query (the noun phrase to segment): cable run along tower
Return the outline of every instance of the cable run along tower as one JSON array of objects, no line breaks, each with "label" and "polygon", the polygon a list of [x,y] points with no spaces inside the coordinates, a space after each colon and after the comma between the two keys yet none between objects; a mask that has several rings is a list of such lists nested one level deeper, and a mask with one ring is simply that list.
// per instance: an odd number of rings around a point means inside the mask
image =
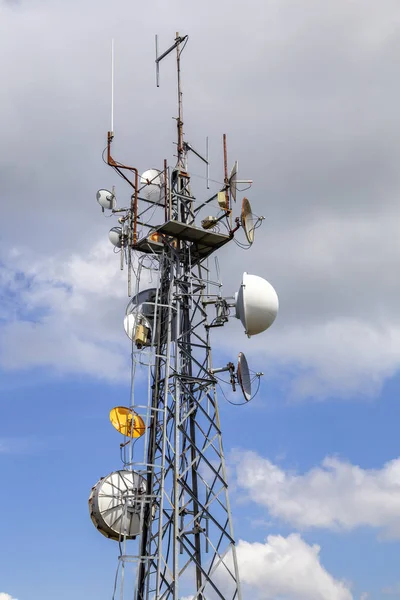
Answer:
[{"label": "cable run along tower", "polygon": [[225,326],[231,315],[240,319],[248,337],[265,331],[273,322],[279,309],[275,289],[261,277],[244,273],[237,295],[226,298],[221,296],[221,283],[213,275],[214,254],[223,246],[236,241],[241,247],[249,247],[263,218],[254,216],[248,199],[243,198],[239,217],[234,217],[232,208],[240,185],[250,185],[251,181],[238,179],[237,161],[228,176],[226,139],[223,135],[223,183],[211,197],[201,202],[193,196],[187,160],[190,154],[207,166],[207,189],[209,182],[209,157],[200,155],[184,138],[181,79],[181,55],[189,37],[176,34],[175,43],[160,55],[156,39],[156,69],[158,86],[160,62],[170,54],[176,57],[178,99],[176,164],[171,168],[165,159],[161,169],[151,169],[140,175],[136,168],[118,162],[112,157],[113,123],[108,136],[105,160],[124,180],[131,193],[127,207],[118,208],[115,191],[99,190],[97,199],[101,207],[117,217],[119,224],[110,230],[109,238],[120,256],[120,267],[127,270],[129,301],[124,318],[124,327],[131,344],[132,369],[131,394],[124,406],[115,406],[110,413],[111,423],[124,438],[120,445],[121,467],[101,480],[91,489],[89,509],[93,523],[102,534],[118,543],[118,562],[112,598],[142,600],[181,600],[186,597],[202,600],[241,600],[241,594],[216,389],[223,375],[227,379],[226,386],[242,395],[239,404],[252,399],[252,381],[260,379],[261,373],[252,374],[242,352],[236,362],[217,367],[212,364],[211,343],[213,328]]}]

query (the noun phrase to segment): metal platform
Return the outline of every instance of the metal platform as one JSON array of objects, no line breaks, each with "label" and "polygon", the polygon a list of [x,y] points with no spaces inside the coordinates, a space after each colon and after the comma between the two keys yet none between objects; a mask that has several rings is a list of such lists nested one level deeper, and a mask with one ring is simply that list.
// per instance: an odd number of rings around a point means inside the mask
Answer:
[{"label": "metal platform", "polygon": [[152,240],[148,238],[143,238],[136,244],[135,249],[145,253],[154,254],[160,254],[164,248],[164,244],[161,242],[157,242]]},{"label": "metal platform", "polygon": [[183,241],[192,242],[192,256],[201,259],[205,258],[217,249],[229,242],[232,238],[228,235],[214,232],[174,220],[169,220],[161,226],[157,228],[157,232],[166,235],[168,235]]}]

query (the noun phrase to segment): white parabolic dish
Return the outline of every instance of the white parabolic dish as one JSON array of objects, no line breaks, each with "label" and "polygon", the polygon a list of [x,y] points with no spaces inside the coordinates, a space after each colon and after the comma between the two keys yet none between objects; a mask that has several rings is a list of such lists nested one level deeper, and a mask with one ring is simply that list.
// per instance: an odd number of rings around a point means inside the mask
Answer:
[{"label": "white parabolic dish", "polygon": [[140,184],[141,190],[138,195],[151,201],[157,203],[162,201],[162,196],[163,174],[159,170],[153,169],[149,169],[142,174],[140,178]]},{"label": "white parabolic dish", "polygon": [[236,318],[240,319],[245,329],[246,334],[250,337],[264,331],[270,327],[274,321],[277,315],[279,307],[279,302],[277,294],[272,285],[266,280],[258,276],[249,274],[245,272],[242,279],[242,283],[239,291],[236,295]]},{"label": "white parabolic dish", "polygon": [[120,248],[122,247],[122,239],[121,241],[122,235],[122,228],[117,226],[112,228],[111,228],[109,232],[109,239],[110,241],[115,247]]},{"label": "white parabolic dish", "polygon": [[141,531],[140,515],[143,514],[143,498],[146,491],[146,483],[143,477],[133,471],[119,470],[102,479],[93,487],[89,499],[89,507],[91,519],[98,530],[106,537],[117,540],[123,537],[134,539]]},{"label": "white parabolic dish", "polygon": [[97,200],[101,207],[104,209],[112,210],[115,206],[115,197],[113,193],[107,190],[102,189],[97,192]]}]

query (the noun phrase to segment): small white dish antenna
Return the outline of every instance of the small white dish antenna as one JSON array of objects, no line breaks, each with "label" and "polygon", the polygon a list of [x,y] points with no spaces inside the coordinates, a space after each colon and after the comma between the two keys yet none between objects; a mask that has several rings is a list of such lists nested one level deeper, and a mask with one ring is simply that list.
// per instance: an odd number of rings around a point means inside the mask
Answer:
[{"label": "small white dish antenna", "polygon": [[250,203],[247,198],[244,198],[242,202],[241,222],[248,242],[250,245],[253,244],[254,240],[255,224],[255,220],[252,212]]},{"label": "small white dish antenna", "polygon": [[148,200],[153,202],[158,203],[162,202],[163,178],[164,180],[163,173],[158,170],[154,169],[149,169],[142,174],[140,178],[140,185],[141,189],[139,193],[140,196]]},{"label": "small white dish antenna", "polygon": [[237,188],[238,166],[238,161],[235,161],[229,179],[229,185],[231,193],[232,196],[234,201],[236,202]]},{"label": "small white dish antenna", "polygon": [[122,228],[120,227],[114,227],[110,229],[109,234],[109,239],[110,241],[115,247],[120,248],[122,247]]},{"label": "small white dish antenna", "polygon": [[102,189],[98,191],[96,195],[97,201],[103,209],[112,210],[116,207],[115,206],[116,202],[114,193],[104,189]]},{"label": "small white dish antenna", "polygon": [[272,285],[266,280],[258,276],[249,274],[245,272],[243,275],[241,286],[238,293],[235,296],[236,318],[240,319],[245,329],[246,334],[250,337],[258,334],[269,328],[274,322],[278,312],[279,306],[279,302],[277,294]]},{"label": "small white dish antenna", "polygon": [[251,381],[249,369],[247,361],[244,353],[240,352],[238,358],[237,372],[236,374],[237,380],[240,386],[245,399],[248,402],[251,398]]}]

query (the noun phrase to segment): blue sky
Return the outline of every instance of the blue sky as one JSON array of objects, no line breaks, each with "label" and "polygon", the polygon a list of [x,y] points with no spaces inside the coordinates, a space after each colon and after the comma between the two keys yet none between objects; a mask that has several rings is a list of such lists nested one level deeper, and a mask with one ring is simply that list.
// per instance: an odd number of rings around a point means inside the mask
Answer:
[{"label": "blue sky", "polygon": [[[252,250],[245,252],[232,245],[219,252],[225,295],[234,294],[245,270],[269,279],[280,296],[280,314],[270,331],[248,340],[236,321],[213,333],[216,363],[223,364],[244,350],[253,368],[265,372],[259,394],[248,406],[234,407],[219,397],[245,600],[388,600],[400,597],[398,562],[400,535],[400,458],[398,438],[400,369],[399,260],[399,190],[398,53],[400,49],[400,10],[396,1],[346,0],[251,0],[234,7],[225,0],[194,5],[177,0],[133,4],[125,0],[114,3],[82,1],[43,0],[0,2],[0,46],[2,85],[0,96],[3,146],[0,161],[3,200],[0,245],[0,453],[1,491],[0,600],[110,599],[118,556],[116,545],[98,534],[88,516],[87,500],[92,486],[103,476],[120,467],[119,437],[108,421],[111,407],[129,403],[129,343],[121,327],[127,298],[125,277],[106,237],[112,221],[104,220],[95,200],[96,190],[116,184],[118,198],[129,194],[100,159],[109,123],[110,38],[116,38],[116,153],[143,170],[161,165],[165,156],[172,162],[175,131],[175,82],[172,64],[163,64],[160,90],[154,86],[154,32],[167,47],[177,30],[191,35],[183,60],[185,133],[195,148],[203,149],[205,133],[210,136],[211,178],[221,178],[221,135],[228,133],[228,163],[239,160],[240,176],[255,180],[249,196],[256,213],[266,217]],[[205,193],[202,167],[193,164],[195,194]],[[145,394],[142,382],[138,382],[137,397]]]}]

